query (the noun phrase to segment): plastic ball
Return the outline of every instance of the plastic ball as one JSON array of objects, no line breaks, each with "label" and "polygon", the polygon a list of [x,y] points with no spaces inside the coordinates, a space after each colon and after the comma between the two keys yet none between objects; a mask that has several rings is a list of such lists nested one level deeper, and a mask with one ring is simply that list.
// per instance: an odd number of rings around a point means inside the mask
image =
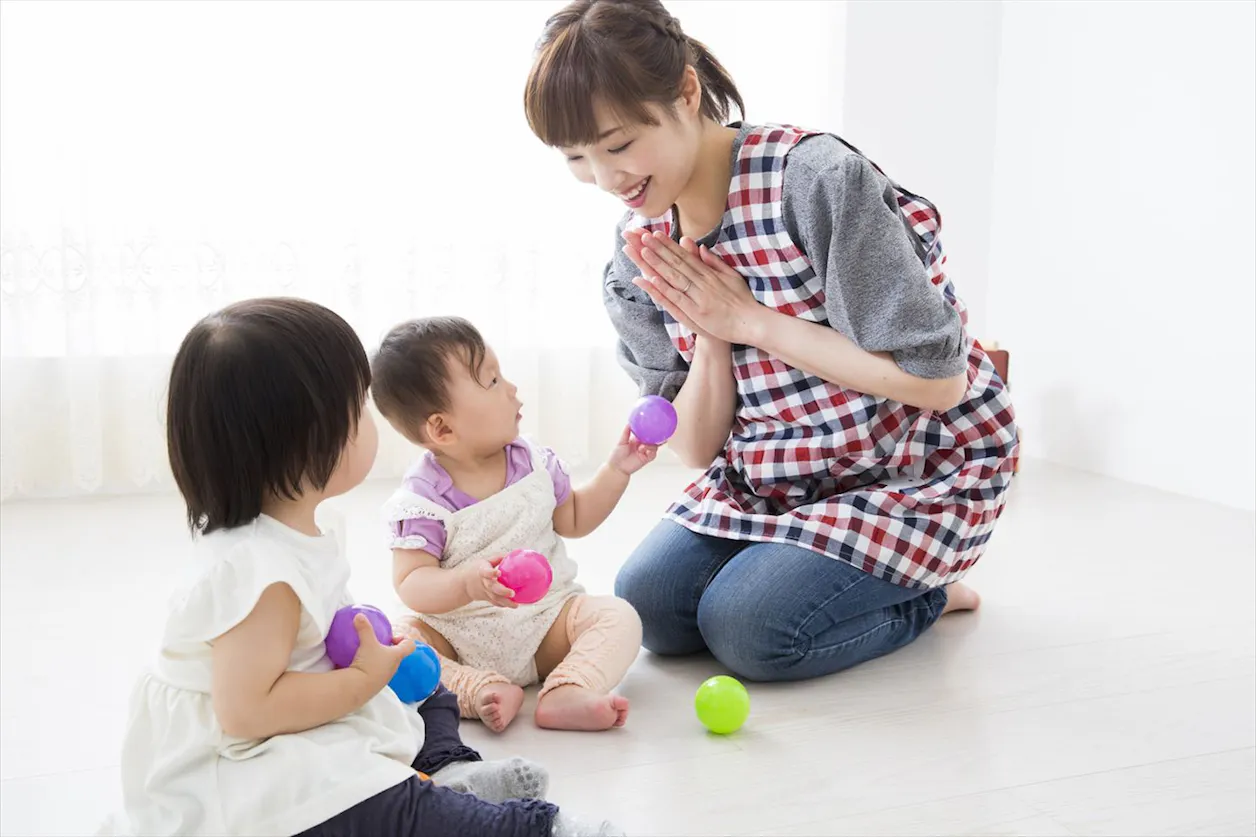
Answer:
[{"label": "plastic ball", "polygon": [[552,569],[547,559],[541,553],[530,550],[513,550],[498,566],[500,583],[515,592],[514,601],[519,604],[530,604],[540,601],[549,590],[553,579]]},{"label": "plastic ball", "polygon": [[438,656],[432,647],[417,642],[414,651],[403,660],[390,682],[389,686],[403,703],[413,703],[424,700],[432,694],[440,683],[441,667]]},{"label": "plastic ball", "polygon": [[748,693],[744,686],[734,678],[721,675],[706,680],[697,691],[694,702],[696,714],[701,723],[713,733],[724,735],[737,731],[745,722],[750,712],[750,701]]},{"label": "plastic ball", "polygon": [[360,639],[353,623],[356,613],[364,613],[371,625],[377,639],[381,645],[391,645],[393,636],[391,622],[383,612],[369,605],[355,605],[342,608],[335,615],[325,642],[327,656],[337,668],[344,668],[351,665],[359,647]]},{"label": "plastic ball", "polygon": [[675,409],[670,402],[660,396],[648,395],[636,402],[630,414],[628,423],[631,430],[638,440],[650,445],[664,444],[676,430],[678,419]]}]

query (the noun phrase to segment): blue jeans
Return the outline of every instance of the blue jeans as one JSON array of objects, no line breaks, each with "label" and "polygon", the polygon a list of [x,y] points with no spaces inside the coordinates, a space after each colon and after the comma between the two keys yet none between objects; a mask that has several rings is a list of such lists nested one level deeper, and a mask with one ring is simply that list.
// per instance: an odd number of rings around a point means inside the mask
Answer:
[{"label": "blue jeans", "polygon": [[927,590],[906,588],[873,576],[847,564],[791,544],[736,541],[698,534],[665,519],[650,533],[629,558],[616,579],[615,593],[635,606],[643,622],[645,648],[659,655],[688,655],[707,649],[737,676],[754,681],[798,680],[831,674],[906,646],[936,621],[948,601],[945,588]]}]

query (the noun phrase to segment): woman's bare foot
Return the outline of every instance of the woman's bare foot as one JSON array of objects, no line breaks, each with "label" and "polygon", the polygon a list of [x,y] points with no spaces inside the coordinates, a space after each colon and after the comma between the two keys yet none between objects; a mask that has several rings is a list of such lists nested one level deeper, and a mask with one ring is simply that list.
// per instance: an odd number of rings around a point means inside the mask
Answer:
[{"label": "woman's bare foot", "polygon": [[550,729],[589,731],[599,731],[624,726],[629,710],[628,698],[611,694],[599,694],[575,685],[565,685],[553,689],[539,700],[535,713],[535,719],[538,726]]},{"label": "woman's bare foot", "polygon": [[516,717],[521,707],[524,697],[523,688],[510,683],[492,683],[481,689],[476,697],[476,711],[483,723],[495,732],[502,732]]},{"label": "woman's bare foot", "polygon": [[963,584],[958,582],[947,586],[948,599],[941,616],[954,611],[973,610],[978,609],[981,603],[981,598],[977,592]]}]

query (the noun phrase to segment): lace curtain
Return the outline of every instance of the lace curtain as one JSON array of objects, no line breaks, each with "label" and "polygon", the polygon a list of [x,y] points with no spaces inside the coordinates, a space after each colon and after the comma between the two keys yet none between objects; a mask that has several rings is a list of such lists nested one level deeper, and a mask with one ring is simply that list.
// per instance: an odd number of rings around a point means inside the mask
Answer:
[{"label": "lace curtain", "polygon": [[[614,200],[570,178],[558,153],[540,145],[527,129],[520,100],[534,42],[545,19],[561,2],[5,3],[0,22],[0,141],[0,498],[165,490],[172,484],[165,458],[163,400],[170,358],[188,327],[207,312],[234,300],[266,294],[300,295],[327,304],[353,324],[369,349],[394,322],[412,316],[449,312],[472,318],[494,343],[525,398],[525,426],[576,463],[604,453],[621,426],[633,388],[613,363],[613,335],[601,309],[599,280],[621,209]],[[770,5],[781,56],[803,37],[813,46],[796,64],[816,82],[806,94],[776,91],[780,77],[743,86],[784,106],[763,119],[811,119],[833,114],[834,56],[813,47],[839,42],[834,3],[668,4],[741,78],[764,73],[761,24],[752,44],[740,33]],[[413,452],[386,428],[375,477],[400,474]]]}]

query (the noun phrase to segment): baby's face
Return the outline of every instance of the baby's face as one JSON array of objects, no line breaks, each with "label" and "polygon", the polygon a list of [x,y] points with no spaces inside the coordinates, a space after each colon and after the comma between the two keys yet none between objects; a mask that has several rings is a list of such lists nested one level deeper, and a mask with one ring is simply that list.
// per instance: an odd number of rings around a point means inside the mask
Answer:
[{"label": "baby's face", "polygon": [[370,410],[364,408],[358,420],[355,432],[344,449],[339,464],[333,473],[324,491],[324,496],[328,497],[341,495],[362,483],[368,475],[375,461],[378,448],[378,432]]},{"label": "baby's face", "polygon": [[502,375],[499,361],[493,349],[489,347],[477,377],[461,363],[452,363],[450,392],[452,407],[448,414],[459,441],[477,453],[488,453],[504,446],[518,437],[522,403],[517,396],[517,387]]}]

